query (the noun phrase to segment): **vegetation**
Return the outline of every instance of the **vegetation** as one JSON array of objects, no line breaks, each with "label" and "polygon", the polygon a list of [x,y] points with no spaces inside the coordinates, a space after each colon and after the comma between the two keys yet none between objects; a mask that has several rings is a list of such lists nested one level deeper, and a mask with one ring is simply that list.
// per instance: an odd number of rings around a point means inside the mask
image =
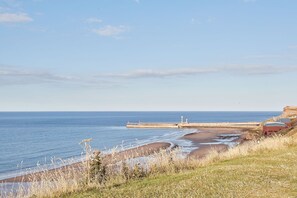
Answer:
[{"label": "vegetation", "polygon": [[[21,186],[18,194],[13,194],[13,196],[23,197],[28,195],[34,197],[157,197],[267,197],[297,197],[297,135],[296,129],[293,129],[290,136],[277,136],[246,142],[223,153],[211,152],[206,158],[199,160],[184,159],[180,157],[180,151],[177,149],[170,152],[162,151],[153,155],[145,164],[134,162],[133,163],[124,161],[122,163],[108,166],[103,163],[100,152],[94,152],[86,154],[87,158],[83,166],[79,168],[70,167],[62,171],[59,169],[52,174],[45,175],[42,181],[36,181],[27,189]],[[84,142],[86,149],[90,152],[91,150],[87,142]]]},{"label": "vegetation", "polygon": [[102,161],[100,154],[101,154],[100,151],[95,151],[93,155],[93,157],[90,161],[90,165],[89,170],[90,168],[89,175],[89,182],[97,183],[101,184],[105,182],[106,178],[106,165],[103,164]]},{"label": "vegetation", "polygon": [[221,154],[214,152],[202,161],[190,161],[186,160],[178,161],[173,155],[169,156],[164,153],[154,157],[157,157],[158,164],[150,163],[151,171],[145,179],[133,179],[123,183],[119,183],[112,185],[108,185],[102,188],[91,188],[68,194],[64,194],[63,197],[161,197],[293,197],[297,196],[297,190],[295,187],[297,184],[297,141],[295,137],[275,136],[258,141],[248,142]]},{"label": "vegetation", "polygon": [[119,186],[112,186],[101,189],[95,188],[70,194],[64,195],[64,197],[75,197],[79,198],[84,197],[297,197],[297,145],[288,145],[288,147],[282,147],[270,151],[266,150],[260,150],[249,155],[232,159],[220,161],[207,166],[202,167],[191,170],[168,174],[164,173],[151,176],[142,180],[135,180]]}]

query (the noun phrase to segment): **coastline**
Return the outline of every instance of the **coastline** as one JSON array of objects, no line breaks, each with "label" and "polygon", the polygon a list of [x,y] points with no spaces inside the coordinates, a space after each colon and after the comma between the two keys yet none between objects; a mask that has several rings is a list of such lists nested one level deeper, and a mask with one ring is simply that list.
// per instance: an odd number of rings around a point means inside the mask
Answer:
[{"label": "coastline", "polygon": [[[142,157],[147,156],[164,149],[168,149],[173,146],[171,143],[165,142],[156,142],[148,144],[139,146],[125,150],[110,154],[105,155],[103,158],[104,163],[113,164],[122,160],[130,159],[138,157]],[[14,177],[0,180],[0,184],[3,183],[12,183],[25,182],[40,181],[46,175],[52,175],[56,174],[57,171],[65,172],[70,169],[74,169],[78,170],[83,168],[83,163],[81,162],[77,162],[75,163],[52,169],[43,171],[39,171]]]},{"label": "coastline", "polygon": [[[182,136],[180,139],[191,141],[194,147],[198,147],[189,153],[188,152],[187,157],[193,159],[200,159],[204,157],[213,150],[220,152],[226,151],[229,147],[228,144],[216,143],[218,139],[227,139],[231,137],[235,137],[233,141],[228,141],[228,143],[235,143],[237,144],[243,141],[244,139],[245,130],[236,128],[199,128],[196,132],[190,133]],[[180,145],[173,145],[167,142],[155,142],[144,145],[141,145],[137,147],[105,155],[103,158],[103,162],[106,164],[114,164],[120,161],[140,157],[145,157],[164,149],[171,149],[174,147]],[[76,169],[78,170],[84,168],[82,162],[77,162],[75,163],[52,169],[43,171],[39,171],[15,177],[0,180],[0,183],[11,183],[26,182],[39,181],[47,175],[54,174],[59,171],[65,172],[70,169]],[[225,137],[224,135],[230,135]]]},{"label": "coastline", "polygon": [[[218,152],[223,152],[227,150],[230,146],[231,145],[236,145],[241,143],[244,141],[246,134],[246,130],[244,129],[232,128],[201,128],[196,131],[196,132],[185,135],[181,138],[192,141],[193,144],[199,148],[195,149],[188,154],[188,157],[194,159],[199,159],[203,158],[213,150],[217,151]],[[227,139],[230,139],[227,141],[223,141]],[[223,143],[219,141],[222,139]]]},{"label": "coastline", "polygon": [[[178,112],[134,112],[130,113],[108,112],[79,112],[75,113],[65,112],[57,112],[53,113],[45,112],[31,113],[11,113],[9,114],[3,113],[3,117],[6,124],[2,128],[5,136],[10,137],[1,146],[10,152],[8,153],[2,152],[2,157],[4,166],[1,167],[0,182],[4,179],[11,178],[35,172],[57,168],[82,161],[82,157],[76,143],[87,137],[95,138],[92,144],[104,149],[109,148],[110,143],[114,146],[112,142],[118,142],[119,148],[128,149],[132,146],[142,145],[158,141],[171,142],[182,147],[182,154],[188,154],[196,148],[192,142],[181,138],[185,134],[193,132],[197,130],[197,128],[186,129],[187,131],[181,134],[180,130],[166,129],[154,130],[146,129],[142,130],[133,129],[129,130],[123,125],[131,120],[134,121],[140,120],[144,122],[156,121],[167,122],[174,120],[184,114],[192,120],[204,122],[211,122],[216,121],[227,122],[247,122],[251,120],[258,121],[267,119],[269,117],[276,116],[276,112]],[[31,159],[24,158],[25,164],[23,168],[22,161],[22,154],[30,157],[33,152],[37,152],[41,156],[46,156],[46,158],[35,157]],[[24,138],[28,138],[28,145],[22,145]],[[49,135],[50,139],[43,144],[45,135]],[[56,138],[57,131],[64,131]],[[53,157],[53,162],[49,161],[52,156],[58,156],[58,158]],[[19,117],[19,122],[15,122],[15,117]],[[21,123],[27,123],[26,127],[22,127]],[[40,126],[44,132],[38,133]],[[71,137],[76,137],[77,140],[73,141]],[[87,125],[89,130],[84,130]],[[31,144],[36,141],[38,144]],[[38,164],[39,160],[41,161],[41,165]],[[121,139],[126,140],[121,143]],[[73,158],[70,156],[78,156]],[[13,139],[14,144],[11,143]],[[79,151],[69,152],[75,150]],[[122,123],[119,127],[119,123]]]}]

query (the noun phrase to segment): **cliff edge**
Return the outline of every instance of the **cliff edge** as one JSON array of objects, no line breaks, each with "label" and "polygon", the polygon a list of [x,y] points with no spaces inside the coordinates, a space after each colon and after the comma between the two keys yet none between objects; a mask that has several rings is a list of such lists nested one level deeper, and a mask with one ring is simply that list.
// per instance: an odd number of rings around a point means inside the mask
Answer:
[{"label": "cliff edge", "polygon": [[297,106],[286,106],[283,110],[282,118],[283,117],[292,117],[297,116]]}]

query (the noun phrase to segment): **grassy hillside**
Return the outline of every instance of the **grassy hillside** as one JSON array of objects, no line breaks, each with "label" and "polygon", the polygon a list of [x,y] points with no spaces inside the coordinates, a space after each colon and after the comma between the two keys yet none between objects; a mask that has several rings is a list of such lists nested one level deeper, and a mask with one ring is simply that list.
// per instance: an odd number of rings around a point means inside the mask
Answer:
[{"label": "grassy hillside", "polygon": [[295,142],[284,146],[277,146],[273,149],[258,148],[244,155],[238,155],[237,157],[218,161],[206,166],[199,167],[192,170],[185,170],[179,173],[160,174],[140,180],[132,180],[129,182],[111,187],[107,187],[99,189],[95,188],[64,195],[64,197],[156,197],[272,197],[297,197],[297,146]]},{"label": "grassy hillside", "polygon": [[[229,149],[225,152],[219,153],[214,150],[204,158],[199,160],[180,158],[180,149],[175,149],[169,152],[165,150],[154,154],[147,162],[147,169],[136,164],[128,166],[123,164],[118,166],[116,170],[114,166],[102,168],[101,159],[91,161],[92,166],[83,168],[78,170],[70,165],[67,170],[58,169],[52,174],[46,174],[42,181],[37,180],[28,187],[21,185],[19,191],[10,193],[4,197],[107,197],[270,197],[297,197],[297,127],[282,135],[277,135],[267,138],[261,138],[243,143],[238,146]],[[92,170],[101,170],[94,175],[90,174]]]}]

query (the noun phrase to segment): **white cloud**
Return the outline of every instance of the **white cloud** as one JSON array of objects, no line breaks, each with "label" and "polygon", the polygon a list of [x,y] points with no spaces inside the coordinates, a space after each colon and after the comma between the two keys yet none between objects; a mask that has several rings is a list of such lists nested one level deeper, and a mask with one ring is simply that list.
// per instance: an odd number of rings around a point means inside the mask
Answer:
[{"label": "white cloud", "polygon": [[19,23],[30,22],[34,20],[32,18],[27,15],[29,14],[23,13],[0,13],[0,23]]},{"label": "white cloud", "polygon": [[111,37],[116,36],[117,36],[128,31],[130,29],[126,26],[121,25],[119,26],[115,26],[107,25],[107,26],[97,29],[95,29],[92,31],[101,36],[107,36],[105,37],[113,36]]},{"label": "white cloud", "polygon": [[85,21],[88,23],[102,23],[103,21],[104,20],[94,17],[90,17],[92,18],[89,18]]}]

